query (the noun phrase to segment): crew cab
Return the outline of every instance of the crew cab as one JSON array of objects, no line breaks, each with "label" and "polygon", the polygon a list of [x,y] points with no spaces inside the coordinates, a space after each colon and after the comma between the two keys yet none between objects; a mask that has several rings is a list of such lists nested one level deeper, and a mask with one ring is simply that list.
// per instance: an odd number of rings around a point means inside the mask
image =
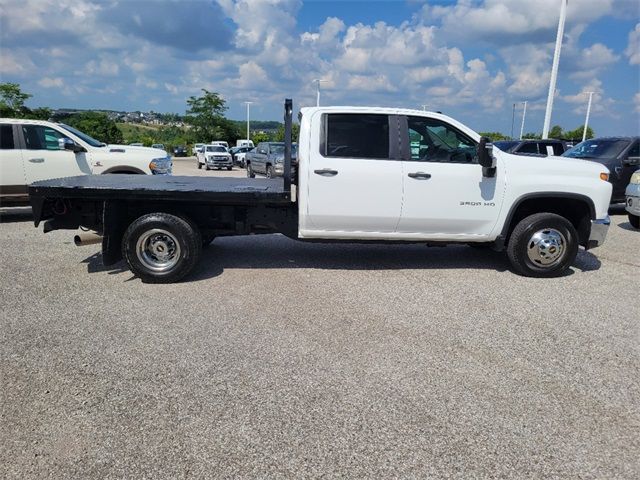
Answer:
[{"label": "crew cab", "polygon": [[228,170],[232,170],[233,163],[232,162],[232,158],[226,147],[219,145],[205,145],[197,154],[197,166],[199,170],[204,166],[206,170],[226,168]]},{"label": "crew cab", "polygon": [[107,145],[74,128],[64,124],[37,120],[15,119],[0,119],[0,201],[4,204],[18,205],[28,203],[28,185],[39,180],[80,175],[101,174],[170,174],[172,169],[171,157],[157,149],[125,145]]},{"label": "crew cab", "polygon": [[125,176],[116,182],[107,177],[73,177],[35,183],[29,188],[36,226],[44,220],[45,230],[89,228],[102,237],[102,259],[107,266],[124,257],[130,269],[145,282],[166,283],[180,280],[196,267],[203,246],[218,236],[277,233],[302,241],[420,243],[427,245],[462,244],[482,245],[506,252],[514,271],[525,276],[551,277],[563,274],[573,264],[580,246],[589,249],[603,244],[610,221],[607,214],[611,192],[607,168],[599,164],[561,157],[531,158],[494,150],[488,140],[452,118],[437,113],[403,109],[366,107],[314,107],[301,109],[297,177],[291,177],[292,123],[292,102],[285,101],[285,130],[283,178],[267,179],[187,177],[145,177]]}]

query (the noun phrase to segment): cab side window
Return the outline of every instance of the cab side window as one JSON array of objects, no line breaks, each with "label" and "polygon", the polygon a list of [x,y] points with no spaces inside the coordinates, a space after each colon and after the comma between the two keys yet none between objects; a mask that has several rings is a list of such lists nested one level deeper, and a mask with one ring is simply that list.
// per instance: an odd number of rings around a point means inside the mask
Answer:
[{"label": "cab side window", "polygon": [[[538,154],[538,144],[534,142],[529,142],[531,143],[526,143],[522,145],[518,151],[518,153],[523,153]],[[542,152],[546,154],[546,151]]]},{"label": "cab side window", "polygon": [[389,119],[388,115],[372,114],[327,114],[324,120],[324,127],[325,131],[320,153],[325,157],[338,157],[372,159],[389,159]]},{"label": "cab side window", "polygon": [[408,117],[409,139],[410,143],[411,161],[417,161],[455,163],[477,163],[476,155],[477,143],[454,127],[438,119],[419,117]]},{"label": "cab side window", "polygon": [[0,149],[5,150],[14,149],[15,147],[14,143],[13,128],[12,124],[4,124],[0,126]]},{"label": "cab side window", "polygon": [[68,138],[56,130],[49,127],[37,125],[23,125],[22,128],[27,150],[60,150],[58,142],[59,138]]},{"label": "cab side window", "polygon": [[640,157],[640,142],[636,142],[634,146],[629,150],[627,154],[627,158],[636,157]]}]

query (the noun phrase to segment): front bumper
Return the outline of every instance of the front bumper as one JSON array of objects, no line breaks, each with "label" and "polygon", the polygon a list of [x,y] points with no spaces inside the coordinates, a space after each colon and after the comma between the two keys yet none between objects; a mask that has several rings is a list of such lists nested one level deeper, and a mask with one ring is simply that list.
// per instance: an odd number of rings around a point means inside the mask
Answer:
[{"label": "front bumper", "polygon": [[207,158],[206,161],[207,166],[211,168],[218,168],[232,166],[233,164],[231,158]]},{"label": "front bumper", "polygon": [[626,197],[625,207],[627,212],[633,215],[640,216],[640,184],[630,184],[627,188],[625,193]]},{"label": "front bumper", "polygon": [[608,215],[603,219],[597,219],[591,221],[591,230],[590,235],[587,246],[587,249],[595,248],[601,246],[604,242],[606,238],[610,224],[610,218]]}]

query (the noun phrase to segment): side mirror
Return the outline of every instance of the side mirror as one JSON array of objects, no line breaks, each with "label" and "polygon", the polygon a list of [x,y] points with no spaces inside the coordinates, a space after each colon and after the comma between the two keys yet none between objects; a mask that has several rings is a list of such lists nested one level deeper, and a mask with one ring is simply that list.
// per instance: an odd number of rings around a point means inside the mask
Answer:
[{"label": "side mirror", "polygon": [[495,159],[493,155],[493,146],[490,139],[486,137],[481,137],[480,141],[478,145],[477,150],[478,163],[482,166],[483,170],[483,176],[487,177],[491,177],[495,176],[496,168],[495,163]]},{"label": "side mirror", "polygon": [[69,150],[74,152],[75,153],[85,151],[84,148],[78,145],[72,140],[66,137],[58,139],[59,150]]},{"label": "side mirror", "polygon": [[623,160],[623,163],[627,164],[625,165],[635,166],[640,165],[640,157],[633,157],[629,156],[626,160]]}]

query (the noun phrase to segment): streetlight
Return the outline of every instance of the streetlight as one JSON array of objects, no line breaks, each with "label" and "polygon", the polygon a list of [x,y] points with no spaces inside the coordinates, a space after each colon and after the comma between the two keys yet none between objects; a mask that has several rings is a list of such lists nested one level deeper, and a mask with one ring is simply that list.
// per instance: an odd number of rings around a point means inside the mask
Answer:
[{"label": "streetlight", "polygon": [[421,105],[424,112],[425,110],[426,112],[426,109],[427,105]]},{"label": "streetlight", "polygon": [[521,127],[520,136],[520,140],[524,139],[523,138],[524,128],[526,113],[527,105],[527,101],[524,101],[523,104],[523,110]]},{"label": "streetlight", "polygon": [[589,94],[589,98],[588,103],[583,133],[582,141],[584,142],[586,139],[588,125],[593,95],[595,95],[593,91],[589,92],[584,92]]},{"label": "streetlight", "polygon": [[250,105],[255,102],[248,101],[243,102],[246,104],[247,108],[247,132],[246,137],[247,135],[247,141],[251,140],[250,139]]},{"label": "streetlight", "polygon": [[512,115],[511,132],[510,139],[513,140],[514,136],[514,127],[515,117],[516,103],[513,103]]},{"label": "streetlight", "polygon": [[557,34],[556,43],[553,62],[548,96],[545,115],[544,124],[542,135],[542,139],[547,139],[550,127],[551,116],[556,87],[558,69],[564,29],[568,0],[561,0],[561,5],[559,22]]},{"label": "streetlight", "polygon": [[316,106],[320,107],[320,84],[321,82],[325,82],[325,83],[329,80],[318,79],[314,79],[313,82],[316,82],[317,86],[317,104]]}]

